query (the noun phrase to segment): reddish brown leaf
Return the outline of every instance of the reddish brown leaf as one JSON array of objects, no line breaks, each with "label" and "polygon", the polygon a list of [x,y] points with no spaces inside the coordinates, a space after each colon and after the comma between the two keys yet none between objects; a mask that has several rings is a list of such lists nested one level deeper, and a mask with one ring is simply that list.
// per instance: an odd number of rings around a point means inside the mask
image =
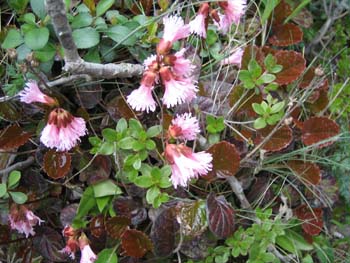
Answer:
[{"label": "reddish brown leaf", "polygon": [[121,118],[130,119],[130,118],[134,118],[135,116],[133,112],[128,105],[124,98],[120,96],[116,96],[118,97],[115,97],[108,102],[106,106],[108,112],[112,118],[113,120],[117,121]]},{"label": "reddish brown leaf", "polygon": [[[240,115],[246,115],[250,117],[256,117],[257,115],[255,111],[253,109],[251,104],[256,103],[260,104],[261,103],[263,99],[261,94],[256,94],[254,91],[250,90],[248,91],[245,89],[241,86],[235,86],[230,95],[230,99],[229,103],[230,107],[233,107],[239,100],[239,104],[235,110],[235,114]],[[247,91],[247,94],[243,94]]]},{"label": "reddish brown leaf", "polygon": [[121,239],[121,243],[123,248],[128,256],[139,258],[143,257],[148,251],[152,251],[153,249],[153,245],[151,241],[147,235],[140,231],[133,229],[127,229],[123,234]]},{"label": "reddish brown leaf", "polygon": [[30,133],[26,132],[23,131],[22,128],[15,124],[16,125],[9,126],[4,129],[0,132],[0,149],[5,150],[10,150],[18,147],[23,145],[28,141],[30,137]]},{"label": "reddish brown leaf", "polygon": [[314,91],[318,93],[318,97],[315,101],[306,103],[306,107],[310,109],[312,111],[310,112],[316,113],[320,112],[325,109],[328,105],[329,101],[327,93],[327,91],[321,90],[319,91]]},{"label": "reddish brown leaf", "polygon": [[224,196],[220,196],[216,197],[214,193],[210,193],[207,199],[207,213],[209,228],[217,237],[221,238],[225,238],[233,234],[235,227],[235,219],[234,221],[235,212],[231,205],[227,202]]},{"label": "reddish brown leaf", "polygon": [[[131,218],[131,224],[136,226],[144,222],[147,218],[147,210],[142,205],[142,203],[130,197],[126,197],[120,196],[114,200],[113,207],[116,212],[118,215]],[[127,191],[129,194],[133,192],[128,189]],[[143,195],[141,196],[144,196],[144,192]]]},{"label": "reddish brown leaf", "polygon": [[[87,181],[89,185],[90,184],[95,184],[99,182],[103,181],[109,178],[112,167],[111,160],[106,156],[105,156],[100,155],[95,157],[95,158],[92,162],[87,169],[80,173],[79,177],[80,181],[86,182],[84,181]],[[84,162],[88,163],[90,156],[88,156]]]},{"label": "reddish brown leaf", "polygon": [[151,231],[151,238],[153,242],[154,246],[154,254],[160,257],[164,257],[170,255],[177,246],[177,240],[176,236],[179,231],[179,224],[176,219],[176,207],[171,207],[163,210],[156,218],[153,223]]},{"label": "reddish brown leaf", "polygon": [[[302,140],[305,145],[312,145],[331,138],[339,134],[340,130],[338,124],[334,121],[326,117],[313,117],[303,122],[302,136]],[[333,141],[329,141],[318,145],[318,148],[322,148],[333,144]]]},{"label": "reddish brown leaf", "polygon": [[277,25],[279,24],[283,24],[285,19],[291,14],[292,14],[292,8],[286,1],[282,0],[276,7],[274,10],[274,13],[273,24]]},{"label": "reddish brown leaf", "polygon": [[304,71],[306,67],[306,62],[301,53],[300,53],[293,51],[281,50],[276,53],[275,57],[277,61],[277,64],[282,65],[283,67],[282,71],[277,74],[276,77],[276,82],[281,85],[285,85],[290,83],[296,80]]},{"label": "reddish brown leaf", "polygon": [[250,60],[254,58],[260,65],[262,68],[264,65],[264,60],[265,56],[261,49],[261,48],[254,46],[247,46],[244,51],[242,58],[241,68],[243,69],[247,69],[249,64]]},{"label": "reddish brown leaf", "polygon": [[297,26],[291,23],[286,23],[288,24],[283,24],[273,27],[273,34],[269,39],[269,43],[275,46],[287,46],[299,43],[303,38],[303,33],[301,29]]},{"label": "reddish brown leaf", "polygon": [[127,229],[128,227],[131,223],[131,221],[129,217],[121,216],[116,216],[107,220],[107,221],[105,224],[106,229],[109,236],[110,236],[114,239],[119,239]]},{"label": "reddish brown leaf", "polygon": [[57,179],[62,178],[67,175],[70,169],[71,165],[71,157],[69,153],[65,152],[57,152],[54,150],[50,150],[45,153],[44,158],[43,167],[48,176],[54,179]]},{"label": "reddish brown leaf", "polygon": [[321,179],[321,175],[320,168],[315,164],[311,162],[306,162],[299,160],[292,160],[287,162],[287,166],[298,176],[304,181],[307,183],[315,185],[319,184]]},{"label": "reddish brown leaf", "polygon": [[[287,147],[291,142],[293,138],[292,134],[292,130],[287,126],[284,125],[275,132],[267,141],[263,146],[263,149],[267,151],[274,152],[279,151]],[[256,138],[255,137],[254,142],[256,145],[262,142],[271,132],[274,128],[274,126],[267,126],[266,128],[258,130]]]},{"label": "reddish brown leaf", "polygon": [[213,163],[213,168],[207,176],[212,177],[232,176],[236,174],[240,166],[240,157],[239,153],[234,145],[226,141],[222,141],[218,143],[211,146],[207,151],[212,154],[213,158],[212,165]]},{"label": "reddish brown leaf", "polygon": [[90,228],[91,234],[97,238],[101,237],[105,232],[104,217],[103,215],[97,215],[99,216],[95,216],[91,221],[89,226]]},{"label": "reddish brown leaf", "polygon": [[299,219],[303,221],[302,226],[302,227],[306,234],[313,236],[317,235],[322,231],[323,225],[323,212],[321,208],[312,208],[312,210],[305,204],[304,204],[295,209],[294,212]]}]

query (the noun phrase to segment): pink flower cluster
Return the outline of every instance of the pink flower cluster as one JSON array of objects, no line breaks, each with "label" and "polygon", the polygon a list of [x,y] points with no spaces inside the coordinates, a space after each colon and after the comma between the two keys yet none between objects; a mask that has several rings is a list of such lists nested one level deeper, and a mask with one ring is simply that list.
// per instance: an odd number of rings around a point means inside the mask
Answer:
[{"label": "pink flower cluster", "polygon": [[16,230],[21,234],[25,234],[25,235],[27,239],[30,235],[34,236],[35,232],[33,227],[38,224],[39,226],[43,221],[30,210],[28,209],[23,205],[18,206],[14,204],[11,207],[9,217],[10,225],[11,229]]},{"label": "pink flower cluster", "polygon": [[[175,189],[179,185],[185,187],[191,179],[195,179],[202,175],[206,175],[212,168],[212,158],[211,154],[204,152],[200,152],[194,153],[191,148],[187,147],[184,143],[176,144],[167,143],[165,151],[165,157],[171,166],[172,174],[170,179]],[[200,131],[198,120],[189,113],[185,113],[185,114],[177,116],[172,122],[168,130],[168,135],[169,139],[175,139],[183,141],[191,140],[195,140]]]},{"label": "pink flower cluster", "polygon": [[156,103],[153,97],[152,93],[157,83],[161,82],[165,89],[163,97],[163,104],[169,108],[185,102],[190,102],[196,95],[197,90],[196,81],[190,76],[194,68],[191,61],[184,57],[185,48],[174,54],[170,53],[173,43],[178,40],[185,38],[190,35],[190,29],[189,25],[185,25],[181,17],[176,16],[164,17],[164,34],[157,47],[157,55],[152,55],[144,61],[145,71],[142,78],[140,87],[132,92],[127,98],[127,101],[135,111],[155,111],[156,107]]},{"label": "pink flower cluster", "polygon": [[[59,151],[68,151],[76,145],[80,141],[80,137],[85,135],[87,131],[86,126],[84,119],[72,116],[69,112],[61,108],[55,108],[50,112],[47,124],[42,131],[40,140],[46,147],[51,148],[55,148]],[[30,104],[31,103],[37,103],[37,102],[45,104],[49,106],[57,106],[57,101],[49,96],[45,94],[39,89],[38,85],[35,81],[31,80],[26,85],[23,91],[19,92],[20,101]]]},{"label": "pink flower cluster", "polygon": [[79,248],[81,252],[81,256],[80,263],[92,263],[96,261],[97,257],[95,253],[92,250],[89,244],[89,241],[85,234],[83,233],[80,234],[80,237],[78,237],[78,232],[74,230],[71,226],[66,226],[63,231],[63,235],[66,239],[66,246],[59,252],[69,255],[70,259],[75,259],[75,254]]}]

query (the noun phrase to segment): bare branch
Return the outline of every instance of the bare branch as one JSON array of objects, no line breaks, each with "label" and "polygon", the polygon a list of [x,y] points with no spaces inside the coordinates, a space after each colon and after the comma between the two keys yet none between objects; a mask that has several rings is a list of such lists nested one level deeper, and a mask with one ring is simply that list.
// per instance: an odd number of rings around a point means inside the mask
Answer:
[{"label": "bare branch", "polygon": [[90,75],[86,74],[76,74],[78,75],[74,75],[66,77],[62,77],[56,80],[51,81],[46,83],[46,84],[48,87],[52,87],[62,85],[73,82],[73,81],[81,79],[85,79],[87,81],[91,81],[92,79]]},{"label": "bare branch", "polygon": [[34,157],[30,156],[27,160],[20,162],[14,164],[2,170],[0,170],[0,175],[3,175],[9,173],[14,170],[20,170],[24,169],[28,167],[33,163],[34,163]]},{"label": "bare branch", "polygon": [[231,177],[227,177],[226,180],[230,185],[231,188],[234,193],[239,200],[242,208],[251,210],[252,209],[251,205],[247,199],[243,191],[242,184],[239,182],[240,181],[233,176],[229,176]]},{"label": "bare branch", "polygon": [[64,50],[64,57],[65,63],[64,70],[65,70],[74,74],[87,74],[92,77],[108,79],[120,77],[124,78],[142,75],[143,70],[143,66],[139,64],[130,64],[126,63],[114,64],[113,63],[107,64],[92,63],[86,62],[80,57],[72,36],[72,32],[67,19],[65,5],[63,0],[45,0],[47,11],[51,18],[57,36]]}]

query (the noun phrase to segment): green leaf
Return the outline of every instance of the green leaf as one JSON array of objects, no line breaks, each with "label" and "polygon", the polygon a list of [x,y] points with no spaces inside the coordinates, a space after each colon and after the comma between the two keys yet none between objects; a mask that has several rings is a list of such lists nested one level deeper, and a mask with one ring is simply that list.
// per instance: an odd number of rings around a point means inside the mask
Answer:
[{"label": "green leaf", "polygon": [[121,118],[118,122],[116,128],[117,131],[119,132],[123,132],[127,129],[128,125],[126,120],[124,119],[126,118]]},{"label": "green leaf", "polygon": [[265,112],[263,108],[260,104],[256,103],[253,103],[252,106],[253,109],[257,114],[261,115],[265,114]]},{"label": "green leaf", "polygon": [[172,184],[168,177],[166,176],[162,176],[159,181],[157,185],[161,188],[164,188],[162,189],[170,187]]},{"label": "green leaf", "polygon": [[97,263],[118,263],[118,258],[115,252],[115,249],[111,248],[112,249],[107,248],[105,249],[104,249],[99,253],[96,261],[94,262]]},{"label": "green leaf", "polygon": [[254,123],[254,128],[256,129],[260,129],[265,128],[267,124],[265,120],[266,119],[260,118],[259,118],[255,120]]},{"label": "green leaf", "polygon": [[75,29],[90,26],[93,20],[92,15],[91,17],[90,13],[80,13],[74,17],[71,24],[72,29]]},{"label": "green leaf", "polygon": [[49,31],[46,27],[42,27],[40,28],[34,28],[27,32],[24,36],[24,41],[26,45],[27,46],[31,49],[34,50],[38,50],[44,48],[48,41],[49,37]]},{"label": "green leaf", "polygon": [[276,78],[276,76],[272,74],[264,73],[264,74],[260,76],[258,80],[256,81],[257,85],[266,84],[273,82]]},{"label": "green leaf", "polygon": [[91,137],[88,138],[89,141],[92,146],[98,146],[102,141],[99,137],[95,136]]},{"label": "green leaf", "polygon": [[36,58],[41,62],[45,62],[49,61],[53,59],[56,53],[56,48],[52,43],[48,42],[45,46],[45,47],[39,50],[37,50],[34,52],[35,58]]},{"label": "green leaf", "polygon": [[106,197],[102,197],[96,198],[96,203],[98,208],[101,213],[103,212],[103,210],[106,206],[110,200],[111,198],[111,196],[104,196]]},{"label": "green leaf", "polygon": [[269,83],[266,87],[265,85],[264,91],[266,92],[273,91],[277,90],[277,89],[279,86],[277,83],[273,82],[271,83]]},{"label": "green leaf", "polygon": [[114,143],[112,142],[103,142],[101,146],[98,150],[99,153],[103,155],[110,155],[114,153],[115,149]]},{"label": "green leaf", "polygon": [[115,0],[103,0],[99,1],[96,7],[96,16],[100,16],[102,15],[114,4]]},{"label": "green leaf", "polygon": [[43,20],[45,18],[46,14],[45,4],[45,0],[30,0],[30,3],[32,11],[41,19]]},{"label": "green leaf", "polygon": [[8,188],[11,189],[15,188],[15,187],[18,183],[21,177],[21,172],[19,171],[12,171],[9,176],[8,181]]},{"label": "green leaf", "polygon": [[138,186],[143,188],[147,188],[151,187],[154,183],[153,184],[153,180],[151,176],[143,175],[138,177],[134,180],[134,183]]},{"label": "green leaf", "polygon": [[171,167],[170,165],[166,165],[162,167],[160,171],[161,171],[162,176],[167,177],[169,177],[171,174]]},{"label": "green leaf", "polygon": [[258,63],[255,59],[251,59],[248,65],[248,70],[251,76],[251,77],[253,80],[259,78],[262,73],[262,69]]},{"label": "green leaf", "polygon": [[281,111],[284,107],[285,103],[286,102],[283,101],[279,102],[272,106],[271,111],[271,113],[277,113]]},{"label": "green leaf", "polygon": [[140,158],[138,157],[134,160],[133,165],[134,169],[139,170],[141,167],[142,162]]},{"label": "green leaf", "polygon": [[275,7],[277,6],[280,1],[281,0],[263,0],[263,2],[265,6],[264,11],[261,17],[261,20],[262,24],[266,24],[265,23],[270,16]]},{"label": "green leaf", "polygon": [[129,119],[129,124],[130,130],[135,131],[137,131],[138,134],[140,132],[143,131],[143,128],[141,124],[138,120],[134,119]]},{"label": "green leaf", "polygon": [[108,179],[108,180],[103,181],[96,184],[91,187],[93,187],[94,197],[99,198],[97,197],[101,197],[115,195],[122,193],[120,189],[113,181]]},{"label": "green leaf", "polygon": [[88,187],[87,187],[82,196],[80,200],[79,206],[76,214],[75,219],[81,219],[86,216],[93,207],[95,207],[96,203],[94,195],[94,191],[91,185]]},{"label": "green leaf", "polygon": [[162,131],[162,127],[161,125],[158,125],[150,127],[147,131],[147,136],[148,138],[152,138],[158,136]]},{"label": "green leaf", "polygon": [[7,188],[5,183],[1,183],[0,186],[0,198],[2,198],[7,192]]},{"label": "green leaf", "polygon": [[284,24],[287,23],[297,15],[298,15],[299,12],[307,5],[312,1],[310,0],[303,0],[297,7],[293,8],[293,12],[285,19]]},{"label": "green leaf", "polygon": [[266,120],[266,121],[269,125],[273,125],[277,123],[281,118],[282,117],[278,114],[276,114],[269,116]]},{"label": "green leaf", "polygon": [[32,13],[26,13],[25,15],[24,13],[23,20],[24,22],[32,25],[36,26],[35,17],[36,16]]},{"label": "green leaf", "polygon": [[126,137],[122,139],[118,142],[118,147],[120,147],[122,149],[129,150],[127,149],[132,149],[133,145],[133,144],[135,141],[135,139],[131,137]]},{"label": "green leaf", "polygon": [[145,145],[147,150],[154,150],[156,147],[156,143],[152,140],[147,140]]},{"label": "green leaf", "polygon": [[208,45],[209,46],[214,45],[216,42],[218,38],[218,34],[213,30],[212,29],[208,29],[207,32],[206,42]]},{"label": "green leaf", "polygon": [[22,13],[26,8],[29,1],[30,0],[9,0],[7,1],[8,3],[10,8],[14,9],[17,13]]},{"label": "green leaf", "polygon": [[145,143],[143,142],[138,141],[134,141],[132,147],[133,150],[135,151],[139,151],[145,149]]},{"label": "green leaf", "polygon": [[7,34],[5,39],[2,44],[1,47],[5,49],[12,48],[16,48],[16,47],[21,45],[24,41],[19,31],[15,29],[10,29]]},{"label": "green leaf", "polygon": [[118,134],[116,130],[110,128],[106,128],[102,130],[102,135],[105,140],[110,142],[114,142],[118,140],[117,139]]},{"label": "green leaf", "polygon": [[276,65],[270,69],[269,72],[274,73],[275,73],[275,74],[280,72],[281,70],[282,72],[283,66],[281,65]]},{"label": "green leaf", "polygon": [[90,48],[95,46],[100,43],[100,38],[99,34],[94,28],[90,27],[85,27],[87,28],[78,29],[74,30],[72,34],[73,38],[74,41],[78,49],[85,49]]},{"label": "green leaf", "polygon": [[131,34],[132,30],[125,26],[120,25],[116,25],[108,29],[108,30],[106,33],[106,35],[119,44],[122,44],[126,46],[132,46],[136,43],[137,39],[136,36]]},{"label": "green leaf", "polygon": [[160,191],[158,187],[156,186],[154,186],[149,189],[148,190],[146,194],[146,199],[149,204],[153,204],[155,198],[160,195]]},{"label": "green leaf", "polygon": [[28,199],[27,195],[21,192],[9,192],[10,195],[15,203],[20,204],[24,204]]},{"label": "green leaf", "polygon": [[154,208],[158,208],[161,204],[169,201],[169,195],[166,193],[162,193],[156,197],[153,202],[153,206]]},{"label": "green leaf", "polygon": [[291,253],[296,254],[298,253],[298,250],[309,251],[313,250],[314,246],[306,241],[305,240],[302,236],[291,230],[287,229],[285,230],[286,234],[282,236],[278,236],[276,239],[276,244],[281,247],[285,250]]}]

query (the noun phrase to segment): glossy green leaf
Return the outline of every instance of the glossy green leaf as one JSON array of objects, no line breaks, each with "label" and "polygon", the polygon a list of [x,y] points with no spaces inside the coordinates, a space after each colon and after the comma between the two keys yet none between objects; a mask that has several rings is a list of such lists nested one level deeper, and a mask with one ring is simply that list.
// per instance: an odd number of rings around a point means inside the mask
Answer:
[{"label": "glossy green leaf", "polygon": [[121,192],[120,188],[111,180],[106,180],[101,182],[100,182],[92,186],[94,194],[94,197],[98,198],[99,197],[109,196],[114,195],[120,194]]},{"label": "glossy green leaf", "polygon": [[44,48],[48,41],[49,37],[49,31],[46,27],[43,27],[39,28],[34,28],[24,34],[24,41],[26,45],[27,46],[31,49],[34,50],[38,50]]},{"label": "glossy green leaf", "polygon": [[91,17],[90,13],[80,13],[74,17],[71,24],[72,29],[75,29],[90,26],[93,20],[92,15]]},{"label": "glossy green leaf", "polygon": [[22,44],[24,41],[19,31],[15,29],[10,29],[7,34],[5,39],[2,44],[1,47],[5,49],[12,48],[14,48]]},{"label": "glossy green leaf", "polygon": [[45,0],[30,0],[30,4],[33,11],[39,18],[43,20],[45,18],[46,14],[45,4]]},{"label": "glossy green leaf", "polygon": [[158,196],[160,195],[160,191],[158,187],[154,186],[149,189],[148,190],[146,194],[146,199],[149,204],[153,204],[154,199]]},{"label": "glossy green leaf", "polygon": [[96,7],[96,16],[100,16],[104,14],[109,8],[111,8],[115,1],[116,0],[103,0],[99,1]]},{"label": "glossy green leaf", "polygon": [[2,198],[7,193],[7,189],[6,184],[2,183],[0,185],[0,198]]},{"label": "glossy green leaf", "polygon": [[72,36],[77,48],[82,49],[87,49],[96,46],[100,41],[100,37],[98,32],[94,28],[90,27],[86,27],[86,28],[77,29],[73,31]]},{"label": "glossy green leaf", "polygon": [[115,252],[115,249],[111,249],[107,248],[105,249],[104,249],[96,256],[98,256],[95,262],[96,263],[118,263],[118,258]]}]

